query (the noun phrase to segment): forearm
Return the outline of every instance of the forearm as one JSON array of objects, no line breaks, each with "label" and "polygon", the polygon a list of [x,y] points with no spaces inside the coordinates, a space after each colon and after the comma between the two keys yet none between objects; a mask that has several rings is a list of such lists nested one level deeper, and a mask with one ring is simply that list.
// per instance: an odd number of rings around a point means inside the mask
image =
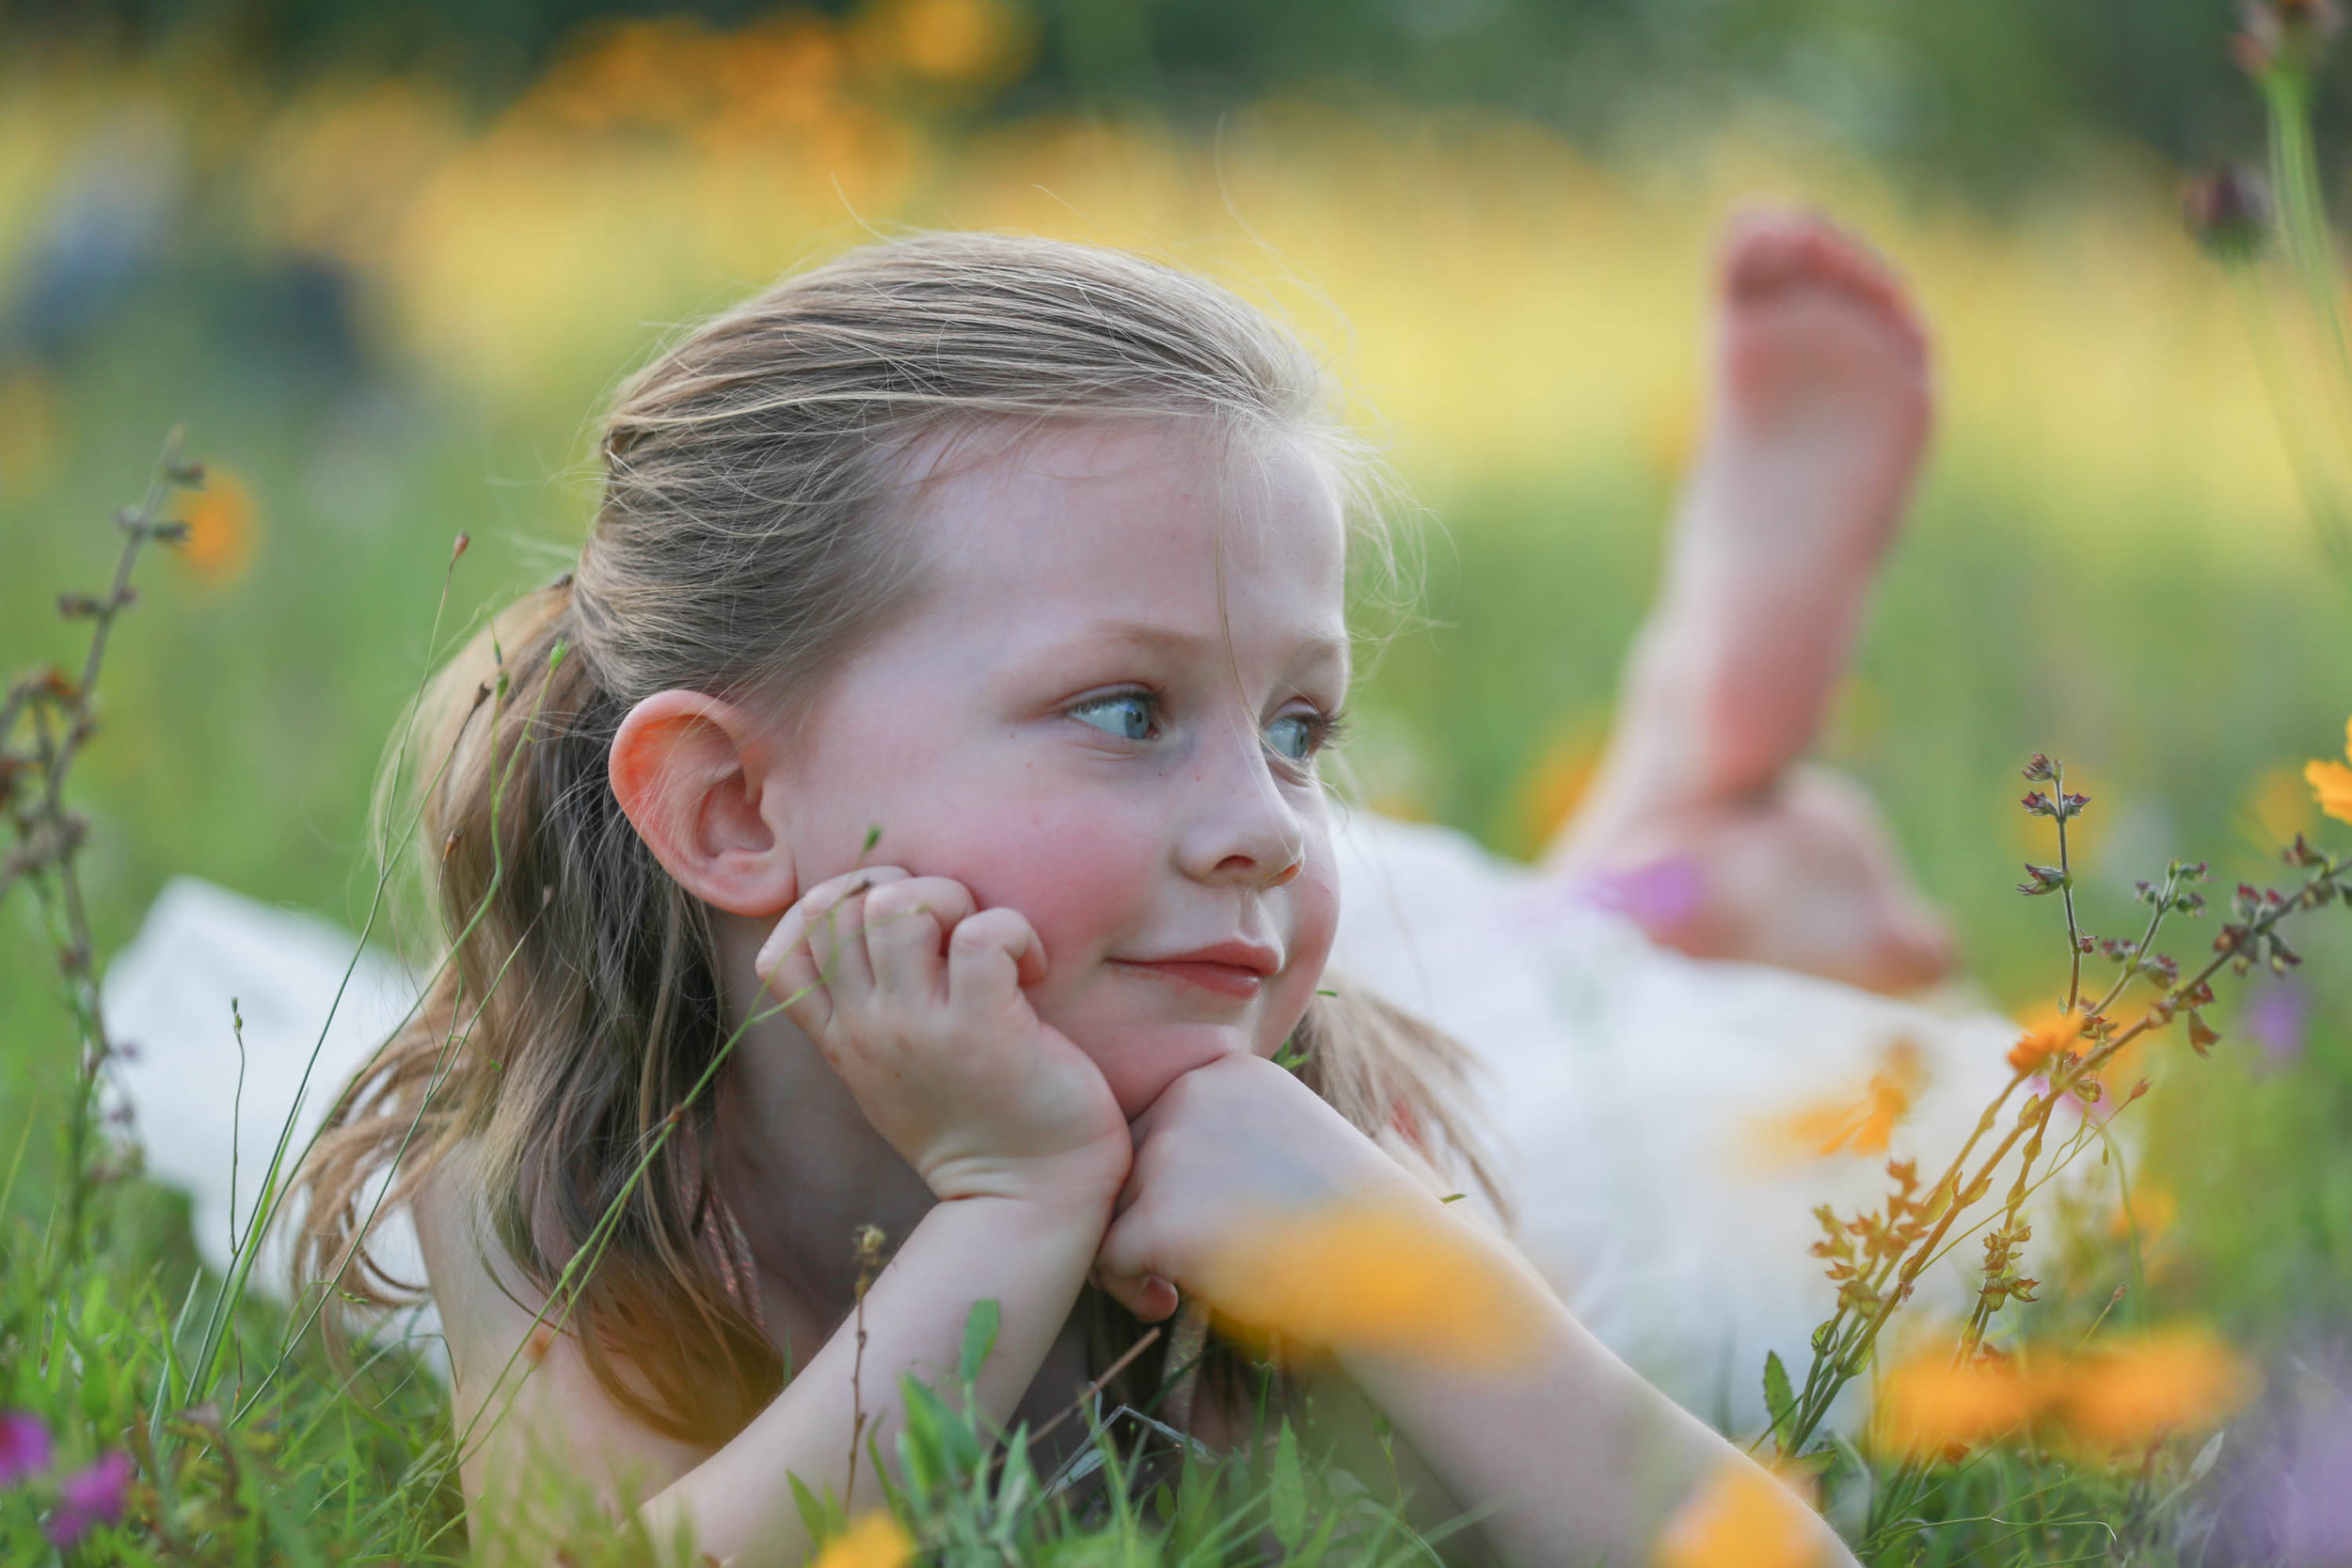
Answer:
[{"label": "forearm", "polygon": [[[970,1307],[983,1298],[1001,1304],[1001,1328],[975,1385],[977,1402],[992,1420],[1004,1421],[1025,1392],[1073,1307],[1107,1220],[1109,1208],[1057,1209],[1008,1198],[976,1197],[940,1203],[918,1224],[866,1292],[863,1315],[866,1342],[859,1361],[856,1319],[845,1323],[769,1406],[729,1443],[646,1503],[641,1514],[656,1540],[666,1539],[682,1519],[690,1523],[699,1551],[743,1567],[801,1562],[808,1547],[787,1478],[794,1475],[818,1495],[849,1489],[852,1429],[862,1409],[866,1434],[880,1433],[880,1452],[890,1454],[902,1418],[901,1376],[934,1382],[955,1369]],[[848,1506],[852,1515],[882,1501],[879,1481],[862,1458]]]},{"label": "forearm", "polygon": [[[1694,1491],[1728,1465],[1750,1464],[1733,1446],[1639,1377],[1589,1334],[1508,1244],[1481,1231],[1496,1270],[1525,1295],[1524,1309],[1533,1326],[1524,1351],[1503,1367],[1477,1370],[1438,1358],[1343,1354],[1341,1367],[1387,1415],[1464,1508],[1487,1509],[1481,1527],[1505,1560],[1518,1568],[1543,1564],[1649,1561],[1661,1531]],[[1810,1519],[1819,1538],[1818,1563],[1851,1563],[1851,1559],[1825,1523]]]}]

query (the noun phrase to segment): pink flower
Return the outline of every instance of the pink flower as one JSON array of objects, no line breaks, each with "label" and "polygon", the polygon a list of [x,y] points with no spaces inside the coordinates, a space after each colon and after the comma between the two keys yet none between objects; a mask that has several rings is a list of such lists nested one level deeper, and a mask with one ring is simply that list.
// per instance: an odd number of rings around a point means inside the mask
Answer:
[{"label": "pink flower", "polygon": [[62,1548],[75,1544],[96,1524],[111,1524],[121,1517],[134,1465],[128,1453],[114,1449],[101,1456],[94,1464],[59,1482],[59,1502],[43,1528],[51,1544]]},{"label": "pink flower", "polygon": [[53,1450],[50,1435],[39,1418],[24,1411],[0,1414],[0,1486],[9,1486],[47,1467]]}]

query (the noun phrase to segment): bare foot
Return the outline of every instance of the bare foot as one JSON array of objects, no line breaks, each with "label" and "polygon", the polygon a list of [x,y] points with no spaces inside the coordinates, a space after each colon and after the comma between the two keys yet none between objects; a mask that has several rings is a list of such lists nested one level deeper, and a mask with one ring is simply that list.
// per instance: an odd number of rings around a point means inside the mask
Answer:
[{"label": "bare foot", "polygon": [[[1662,594],[1635,647],[1611,746],[1590,798],[1548,859],[1573,875],[1609,874],[1673,856],[1730,857],[1708,896],[1737,902],[1754,866],[1770,860],[1812,890],[1801,906],[1821,916],[1820,957],[1787,919],[1771,935],[1774,961],[1824,974],[1846,968],[1853,918],[1897,918],[1886,941],[1914,957],[1947,944],[1905,925],[1909,912],[1924,913],[1859,789],[1780,791],[1779,780],[1811,745],[1847,658],[1875,567],[1898,527],[1932,420],[1927,338],[1897,278],[1861,245],[1817,216],[1756,210],[1728,224],[1718,257],[1719,301],[1706,437],[1677,510]],[[1755,911],[1726,906],[1660,938],[1734,958],[1709,931],[1763,931]],[[1831,832],[1840,800],[1859,805],[1849,829]],[[1882,976],[1920,968],[1908,959],[1864,966]],[[1849,883],[1841,915],[1830,884]],[[1807,844],[1822,855],[1820,866],[1803,863]]]},{"label": "bare foot", "polygon": [[1880,991],[1899,993],[1929,986],[1950,973],[1955,947],[1948,927],[1912,888],[1870,795],[1852,779],[1824,769],[1801,767],[1761,795],[1727,800],[1656,819],[1630,832],[1619,847],[1624,861],[1588,883],[1593,896],[1634,918],[1653,939],[1696,957],[1773,964]]}]

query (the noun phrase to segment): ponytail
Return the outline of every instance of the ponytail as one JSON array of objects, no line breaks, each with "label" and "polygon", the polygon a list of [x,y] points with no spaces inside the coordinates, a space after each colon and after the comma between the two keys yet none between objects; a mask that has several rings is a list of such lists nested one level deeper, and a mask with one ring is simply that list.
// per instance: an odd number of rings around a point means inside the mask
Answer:
[{"label": "ponytail", "polygon": [[[421,854],[430,857],[445,951],[417,1010],[340,1095],[298,1179],[310,1197],[295,1246],[298,1275],[375,1307],[415,1298],[417,1287],[387,1276],[366,1245],[375,1216],[407,1203],[424,1176],[466,1145],[497,1243],[537,1286],[549,1291],[610,1210],[612,1219],[548,1321],[577,1338],[585,1363],[614,1404],[665,1435],[710,1446],[739,1429],[782,1387],[783,1362],[724,1275],[712,1185],[713,1097],[691,1095],[725,1039],[707,914],[665,874],[621,812],[607,782],[606,756],[625,709],[571,639],[570,575],[499,615],[437,677],[412,733]],[[392,1171],[382,1203],[367,1205],[372,1177]],[[333,1309],[323,1316],[339,1346],[348,1328]]]}]

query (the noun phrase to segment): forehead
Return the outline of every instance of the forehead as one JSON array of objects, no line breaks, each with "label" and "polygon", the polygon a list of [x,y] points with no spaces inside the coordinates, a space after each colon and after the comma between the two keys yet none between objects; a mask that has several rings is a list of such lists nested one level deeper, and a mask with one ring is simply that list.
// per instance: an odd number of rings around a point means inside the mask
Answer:
[{"label": "forehead", "polygon": [[978,434],[947,448],[917,492],[908,518],[912,541],[930,562],[930,611],[1019,620],[1054,609],[1146,623],[1220,626],[1231,639],[1344,639],[1345,529],[1342,505],[1329,468],[1301,437],[1237,433],[1202,421],[1099,420],[1051,425],[1012,438]]}]

